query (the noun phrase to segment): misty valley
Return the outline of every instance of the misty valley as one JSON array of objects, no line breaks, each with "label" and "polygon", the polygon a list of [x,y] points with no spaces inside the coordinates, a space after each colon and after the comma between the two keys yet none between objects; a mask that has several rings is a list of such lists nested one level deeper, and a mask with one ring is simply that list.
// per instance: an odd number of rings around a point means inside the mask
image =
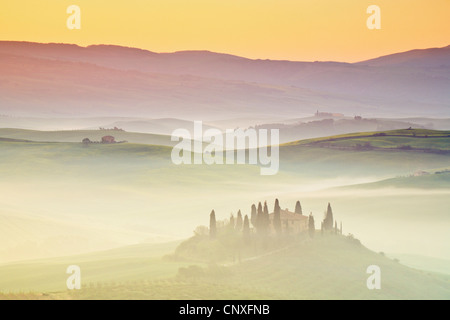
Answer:
[{"label": "misty valley", "polygon": [[[450,47],[408,51],[356,63],[256,60],[204,51],[157,53],[134,48],[0,41],[0,299],[69,299],[232,300],[365,299],[450,299],[450,217],[448,213],[450,189],[450,140],[449,85]],[[178,311],[186,315],[242,314],[265,313],[264,305],[226,303],[218,312],[205,305],[187,303]]]}]

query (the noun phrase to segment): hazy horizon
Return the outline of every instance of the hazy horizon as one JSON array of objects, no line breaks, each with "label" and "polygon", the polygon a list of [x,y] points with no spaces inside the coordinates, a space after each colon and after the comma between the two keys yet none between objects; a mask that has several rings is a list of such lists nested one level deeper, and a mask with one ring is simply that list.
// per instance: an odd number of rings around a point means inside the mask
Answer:
[{"label": "hazy horizon", "polygon": [[450,89],[449,0],[380,0],[376,2],[348,0],[282,1],[131,0],[124,2],[77,0],[75,4],[56,0],[39,1],[19,0],[0,4],[0,50],[0,299],[147,299],[166,300],[450,299]]},{"label": "hazy horizon", "polygon": [[240,55],[230,52],[215,51],[205,48],[200,48],[182,49],[174,51],[158,51],[147,48],[130,46],[114,43],[99,43],[82,44],[67,42],[40,42],[29,40],[0,39],[0,42],[25,43],[51,45],[59,45],[76,46],[81,48],[98,47],[114,47],[126,49],[137,49],[151,53],[163,55],[168,54],[191,53],[208,53],[229,56],[251,60],[262,60],[278,62],[282,62],[286,61],[291,62],[332,62],[341,63],[356,64],[368,61],[387,56],[424,50],[435,49],[441,49],[450,47],[450,44],[446,44],[435,46],[427,46],[419,47],[415,46],[397,51],[386,51],[384,54],[369,56],[361,60],[348,61],[342,60],[320,60],[316,59],[304,60],[294,60],[282,57],[274,59],[269,57],[261,56],[247,57],[249,56]]},{"label": "hazy horizon", "polygon": [[67,4],[54,0],[49,0],[45,5],[29,0],[20,0],[4,4],[0,16],[3,26],[0,30],[0,38],[12,40],[28,40],[38,42],[65,42],[85,45],[89,43],[113,43],[125,46],[145,48],[160,52],[169,52],[201,48],[216,52],[226,52],[245,57],[312,61],[319,60],[360,61],[394,52],[400,52],[415,48],[441,47],[448,44],[447,32],[449,27],[446,13],[450,10],[449,1],[439,0],[428,3],[418,0],[402,0],[396,1],[380,0],[376,3],[381,9],[382,24],[380,30],[370,30],[365,26],[369,15],[366,11],[371,2],[365,1],[356,4],[351,0],[344,0],[336,4],[334,0],[308,1],[289,1],[281,5],[275,1],[245,1],[232,0],[225,3],[218,2],[190,1],[176,0],[145,5],[138,0],[132,0],[126,3],[111,3],[104,0],[94,2],[81,0],[76,3],[82,10],[81,30],[68,30],[65,25]]}]

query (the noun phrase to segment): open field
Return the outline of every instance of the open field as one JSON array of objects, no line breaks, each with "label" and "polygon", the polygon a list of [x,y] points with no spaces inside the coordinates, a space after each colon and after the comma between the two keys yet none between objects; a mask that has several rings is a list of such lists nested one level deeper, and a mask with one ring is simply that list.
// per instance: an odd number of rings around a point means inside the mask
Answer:
[{"label": "open field", "polygon": [[313,139],[298,141],[286,144],[289,146],[314,146],[330,148],[351,148],[363,150],[377,149],[388,150],[396,150],[394,149],[407,150],[416,149],[424,151],[446,151],[450,150],[450,131],[440,131],[421,129],[406,129],[402,130],[396,130],[372,133],[356,133]]},{"label": "open field", "polygon": [[[0,262],[7,262],[72,255],[149,242],[162,242],[189,237],[197,225],[207,224],[207,217],[211,209],[215,209],[220,220],[241,209],[244,215],[249,214],[251,205],[268,199],[270,207],[278,197],[282,207],[293,209],[296,200],[300,200],[306,213],[312,212],[319,223],[328,202],[332,203],[338,221],[343,221],[345,233],[354,233],[366,246],[376,251],[428,254],[434,257],[448,259],[450,255],[448,228],[450,222],[448,214],[449,174],[417,177],[407,177],[419,170],[432,172],[450,167],[449,155],[410,151],[387,152],[382,150],[338,150],[300,143],[280,146],[280,172],[274,176],[260,176],[259,166],[249,165],[187,165],[175,166],[170,159],[171,147],[130,143],[106,145],[96,144],[85,146],[80,143],[60,142],[32,142],[0,141],[0,153],[2,157],[0,189],[2,194],[0,202]],[[442,137],[440,148],[448,142],[449,138]],[[447,133],[428,132],[429,135],[442,136]]]},{"label": "open field", "polygon": [[[339,236],[322,236],[318,233],[313,241],[293,241],[291,245],[229,266],[207,265],[187,261],[183,262],[170,261],[153,256],[151,246],[135,246],[98,254],[45,260],[4,266],[0,266],[1,279],[0,285],[3,289],[0,299],[193,299],[404,299],[450,299],[450,277],[411,269],[381,255],[370,251],[351,238]],[[64,288],[66,276],[65,271],[67,264],[78,264],[82,269],[82,290],[68,291]],[[382,271],[382,290],[370,291],[366,286],[367,275],[366,270],[369,265],[378,265]],[[20,284],[29,288],[20,290]],[[170,250],[173,245],[169,244],[165,249]]]},{"label": "open field", "polygon": [[116,249],[79,255],[40,260],[34,260],[16,263],[4,264],[0,266],[0,292],[25,292],[36,291],[43,292],[66,291],[66,285],[65,280],[68,276],[65,271],[69,265],[78,265],[83,271],[83,281],[88,287],[90,283],[104,283],[128,281],[142,281],[162,279],[175,276],[179,267],[186,266],[184,262],[176,263],[163,260],[163,256],[175,249],[179,242],[172,242],[159,244],[144,244],[124,247]]},{"label": "open field", "polygon": [[4,128],[0,128],[0,137],[4,138],[42,142],[81,142],[84,138],[88,138],[92,141],[100,141],[103,136],[113,135],[117,141],[126,141],[133,143],[168,146],[173,146],[177,143],[172,142],[170,136],[164,135],[144,133],[130,132],[115,130],[78,130],[56,131],[43,131],[19,129]]}]

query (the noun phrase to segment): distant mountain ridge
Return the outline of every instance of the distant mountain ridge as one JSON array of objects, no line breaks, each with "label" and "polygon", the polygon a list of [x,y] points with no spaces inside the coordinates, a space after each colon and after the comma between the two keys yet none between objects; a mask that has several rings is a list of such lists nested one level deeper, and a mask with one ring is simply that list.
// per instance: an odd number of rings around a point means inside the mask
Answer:
[{"label": "distant mountain ridge", "polygon": [[251,59],[230,54],[214,52],[207,50],[186,50],[171,52],[161,52],[159,53],[139,48],[108,44],[99,44],[84,46],[80,46],[75,44],[59,43],[41,43],[22,41],[0,41],[0,52],[13,54],[46,58],[54,58],[66,60],[74,60],[85,61],[89,57],[93,58],[97,55],[108,56],[113,57],[119,54],[126,54],[130,57],[138,58],[159,57],[163,58],[183,56],[185,58],[190,57],[192,63],[192,59],[219,59],[233,61],[262,61],[266,62],[297,63],[307,64],[312,63],[336,64],[353,65],[376,65],[375,62],[387,64],[402,64],[408,60],[413,60],[421,58],[432,58],[441,57],[445,58],[444,64],[450,64],[450,60],[448,56],[450,51],[450,45],[445,47],[422,49],[417,49],[395,53],[353,63],[334,61],[317,61],[313,62],[285,60],[259,59]]},{"label": "distant mountain ridge", "polygon": [[442,48],[418,49],[389,55],[380,57],[373,59],[368,60],[356,63],[361,65],[378,66],[389,66],[398,65],[404,66],[406,65],[418,67],[438,67],[443,66],[450,67],[450,45]]},{"label": "distant mountain ridge", "polygon": [[287,116],[300,116],[314,112],[318,109],[349,114],[362,114],[372,116],[450,116],[450,47],[407,51],[357,63],[255,60],[207,51],[183,51],[172,53],[156,53],[140,49],[108,45],[98,45],[82,47],[76,45],[2,41],[0,45],[0,66],[2,70],[0,93],[0,113],[6,114],[33,115],[130,116],[177,117],[181,114],[194,118],[217,119],[256,115],[273,116],[283,114]]}]

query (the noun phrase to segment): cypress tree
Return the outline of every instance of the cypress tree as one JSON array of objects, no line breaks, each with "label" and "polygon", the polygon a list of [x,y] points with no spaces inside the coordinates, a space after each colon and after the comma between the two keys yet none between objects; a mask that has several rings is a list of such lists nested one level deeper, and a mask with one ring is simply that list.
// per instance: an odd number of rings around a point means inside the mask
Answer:
[{"label": "cypress tree", "polygon": [[263,211],[261,202],[259,202],[257,210],[256,226],[258,234],[263,232],[264,220]]},{"label": "cypress tree", "polygon": [[260,214],[262,218],[263,211],[261,202],[258,203],[257,213],[258,217]]},{"label": "cypress tree", "polygon": [[245,215],[243,225],[243,234],[245,239],[249,239],[250,235],[250,227],[249,222],[248,215]]},{"label": "cypress tree", "polygon": [[279,200],[277,199],[275,200],[274,211],[273,224],[275,231],[277,234],[281,234],[281,209],[279,205]]},{"label": "cypress tree", "polygon": [[267,204],[267,201],[265,201],[264,204],[264,209],[263,218],[264,216],[263,224],[263,228],[265,232],[267,232],[269,228],[270,223],[269,212]]},{"label": "cypress tree", "polygon": [[256,227],[257,215],[257,210],[255,204],[253,204],[251,208],[251,216],[250,221],[251,219],[251,225],[252,223],[253,227]]},{"label": "cypress tree", "polygon": [[328,206],[325,219],[324,220],[324,229],[327,230],[332,230],[334,222],[332,209],[330,203],[328,203]]},{"label": "cypress tree", "polygon": [[215,212],[213,209],[210,215],[210,238],[213,239],[216,237],[217,232],[216,219]]},{"label": "cypress tree", "polygon": [[314,238],[315,232],[315,223],[314,218],[312,214],[312,212],[309,216],[308,223],[308,229],[310,238]]},{"label": "cypress tree", "polygon": [[233,229],[235,228],[235,219],[233,214],[231,214],[230,219],[230,228]]},{"label": "cypress tree", "polygon": [[236,223],[236,227],[235,227],[238,231],[242,230],[243,224],[243,220],[242,215],[240,210],[239,209],[237,216]]},{"label": "cypress tree", "polygon": [[298,214],[303,214],[302,212],[302,208],[299,200],[298,202],[297,200],[295,208],[295,213]]}]

